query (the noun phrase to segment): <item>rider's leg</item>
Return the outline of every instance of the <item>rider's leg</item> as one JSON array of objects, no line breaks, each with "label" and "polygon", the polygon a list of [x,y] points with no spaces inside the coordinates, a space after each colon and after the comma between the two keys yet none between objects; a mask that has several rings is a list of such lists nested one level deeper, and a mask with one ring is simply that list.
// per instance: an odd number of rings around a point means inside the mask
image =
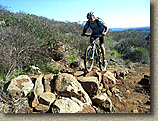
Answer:
[{"label": "rider's leg", "polygon": [[[95,39],[97,39],[98,37],[97,36],[93,36],[93,35],[97,35],[94,33],[92,33],[90,38],[90,42],[92,42],[93,39],[95,40]],[[93,36],[93,37],[92,37]]]},{"label": "rider's leg", "polygon": [[104,61],[106,57],[105,52],[104,43],[101,44],[101,50],[103,55]]},{"label": "rider's leg", "polygon": [[101,51],[103,55],[104,61],[106,58],[104,45],[104,37],[100,37],[99,39],[100,41],[100,45]]}]

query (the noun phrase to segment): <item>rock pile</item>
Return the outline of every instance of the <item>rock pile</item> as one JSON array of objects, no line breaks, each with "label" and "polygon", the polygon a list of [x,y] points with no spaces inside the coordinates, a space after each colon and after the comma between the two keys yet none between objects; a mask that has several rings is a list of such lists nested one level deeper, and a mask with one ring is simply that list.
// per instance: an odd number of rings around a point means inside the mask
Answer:
[{"label": "rock pile", "polygon": [[104,111],[109,112],[114,112],[114,108],[112,102],[108,96],[111,96],[115,91],[116,77],[115,79],[114,74],[108,71],[101,72],[97,70],[88,73],[86,74],[82,74],[85,72],[79,71],[73,74],[63,73],[58,74],[38,75],[20,75],[20,76],[13,79],[8,84],[7,91],[13,99],[16,98],[27,98],[30,110],[29,109],[28,113],[42,112],[40,113],[97,113],[98,109],[98,107],[101,107]]}]

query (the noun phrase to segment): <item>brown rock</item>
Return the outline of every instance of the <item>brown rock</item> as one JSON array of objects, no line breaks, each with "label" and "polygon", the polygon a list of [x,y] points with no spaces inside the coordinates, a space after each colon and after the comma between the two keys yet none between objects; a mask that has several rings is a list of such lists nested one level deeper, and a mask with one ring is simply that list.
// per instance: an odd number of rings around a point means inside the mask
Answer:
[{"label": "brown rock", "polygon": [[78,111],[77,113],[96,113],[95,109],[91,106],[86,104],[82,106],[84,107],[83,108],[82,111]]},{"label": "brown rock", "polygon": [[85,75],[87,76],[85,77],[97,77],[99,82],[100,83],[102,79],[102,74],[98,71],[91,71]]},{"label": "brown rock", "polygon": [[34,87],[33,91],[37,98],[41,93],[45,92],[44,91],[44,86],[42,82],[43,76],[44,75],[40,75],[37,79],[35,83],[35,87]]},{"label": "brown rock", "polygon": [[[106,100],[110,100],[108,97],[106,93],[99,93],[92,98],[91,99],[94,103],[99,104],[103,104]],[[111,102],[112,101],[110,101],[110,102]]]},{"label": "brown rock", "polygon": [[97,94],[99,90],[99,86],[97,77],[79,77],[78,80],[81,84],[85,91],[91,96]]},{"label": "brown rock", "polygon": [[135,109],[131,112],[135,113],[139,113],[137,109]]},{"label": "brown rock", "polygon": [[116,97],[118,97],[120,102],[122,102],[122,99],[119,94],[115,94]]},{"label": "brown rock", "polygon": [[34,108],[35,107],[39,104],[39,103],[38,99],[35,95],[33,91],[28,97],[29,101],[29,105]]},{"label": "brown rock", "polygon": [[99,71],[100,70],[97,66],[93,66],[92,70],[95,71]]},{"label": "brown rock", "polygon": [[96,74],[97,72],[99,83],[101,83],[102,79],[102,74],[101,73],[97,71]]},{"label": "brown rock", "polygon": [[84,71],[76,71],[74,74],[75,77],[83,76],[84,75]]},{"label": "brown rock", "polygon": [[141,104],[139,105],[143,105],[143,102],[140,100],[137,101]]},{"label": "brown rock", "polygon": [[42,104],[40,104],[35,107],[36,110],[41,112],[44,113],[48,111],[50,107],[50,106]]},{"label": "brown rock", "polygon": [[32,107],[37,107],[35,106],[39,105],[39,102],[37,98],[35,96],[32,102]]},{"label": "brown rock", "polygon": [[111,112],[113,108],[112,102],[109,97],[108,97],[106,93],[98,93],[97,95],[90,99],[94,102],[92,103],[95,103],[101,106],[107,111]]},{"label": "brown rock", "polygon": [[143,85],[148,85],[150,81],[149,78],[142,78],[138,83],[138,84]]},{"label": "brown rock", "polygon": [[42,104],[46,105],[50,105],[55,101],[56,97],[54,93],[49,92],[45,92],[39,95],[39,102]]},{"label": "brown rock", "polygon": [[106,72],[102,72],[103,78],[102,76],[102,81],[104,88],[108,90],[108,89],[112,89],[116,84],[116,79],[113,73],[112,73],[108,71],[104,71]]},{"label": "brown rock", "polygon": [[95,71],[91,71],[84,76],[88,77],[98,77],[97,73]]},{"label": "brown rock", "polygon": [[51,87],[53,86],[51,80],[52,82],[54,78],[54,74],[47,74],[49,75],[45,75],[44,78],[44,86],[45,92],[51,92],[52,90],[51,91],[52,88]]},{"label": "brown rock", "polygon": [[109,90],[107,90],[108,97],[109,95],[111,98],[112,94],[110,90]]},{"label": "brown rock", "polygon": [[128,94],[130,94],[132,93],[128,90],[126,90],[127,95]]}]

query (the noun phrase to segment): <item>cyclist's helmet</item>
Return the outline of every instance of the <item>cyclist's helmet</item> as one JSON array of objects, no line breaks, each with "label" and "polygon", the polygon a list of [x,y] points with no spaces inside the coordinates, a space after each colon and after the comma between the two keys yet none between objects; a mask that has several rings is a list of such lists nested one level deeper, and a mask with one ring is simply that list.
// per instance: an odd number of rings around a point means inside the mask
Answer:
[{"label": "cyclist's helmet", "polygon": [[90,19],[94,17],[94,11],[93,13],[92,11],[87,14],[87,19]]}]

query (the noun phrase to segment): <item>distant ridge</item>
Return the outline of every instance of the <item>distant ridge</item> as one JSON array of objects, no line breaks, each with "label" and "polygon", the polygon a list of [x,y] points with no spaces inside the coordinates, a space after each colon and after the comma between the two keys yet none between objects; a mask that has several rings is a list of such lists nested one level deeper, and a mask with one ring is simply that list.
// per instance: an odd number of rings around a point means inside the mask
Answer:
[{"label": "distant ridge", "polygon": [[141,32],[146,32],[144,33],[148,32],[146,33],[150,32],[150,26],[145,26],[147,27],[135,27],[121,28],[111,28],[110,27],[109,32],[115,32],[122,31],[131,30],[135,30]]}]

